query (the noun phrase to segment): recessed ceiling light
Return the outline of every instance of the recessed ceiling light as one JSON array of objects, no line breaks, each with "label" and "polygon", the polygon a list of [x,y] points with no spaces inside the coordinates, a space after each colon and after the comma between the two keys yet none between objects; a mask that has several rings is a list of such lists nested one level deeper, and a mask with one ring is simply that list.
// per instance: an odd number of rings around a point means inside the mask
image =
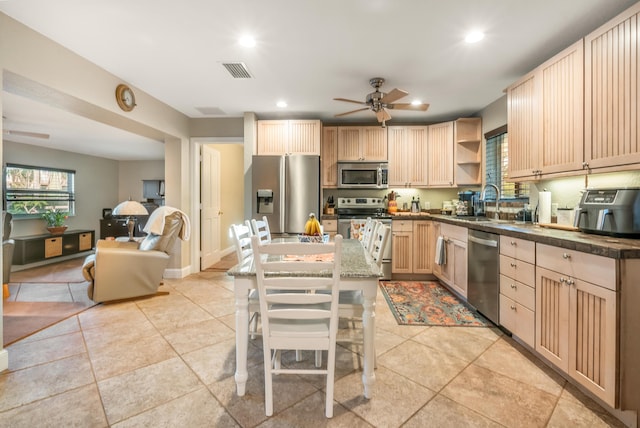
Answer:
[{"label": "recessed ceiling light", "polygon": [[286,101],[278,101],[276,105],[278,106],[276,107],[283,108],[287,107],[287,105]]},{"label": "recessed ceiling light", "polygon": [[470,43],[475,43],[483,39],[484,37],[484,33],[479,31],[474,31],[469,33],[468,33],[466,37],[465,38],[465,42]]},{"label": "recessed ceiling light", "polygon": [[256,46],[256,41],[253,37],[249,36],[244,36],[239,39],[239,42],[242,46],[247,47],[252,47]]}]

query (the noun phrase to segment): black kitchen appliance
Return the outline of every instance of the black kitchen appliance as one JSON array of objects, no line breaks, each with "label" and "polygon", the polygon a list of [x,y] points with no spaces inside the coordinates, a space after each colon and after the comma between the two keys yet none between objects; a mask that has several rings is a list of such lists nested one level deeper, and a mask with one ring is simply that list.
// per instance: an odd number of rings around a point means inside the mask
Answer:
[{"label": "black kitchen appliance", "polygon": [[458,193],[458,199],[462,204],[460,209],[456,209],[456,215],[461,216],[470,216],[479,215],[476,211],[479,199],[479,192],[471,191],[462,191]]},{"label": "black kitchen appliance", "polygon": [[612,188],[610,189],[587,189],[583,194],[575,215],[574,226],[587,233],[633,238],[640,238],[640,188]]}]

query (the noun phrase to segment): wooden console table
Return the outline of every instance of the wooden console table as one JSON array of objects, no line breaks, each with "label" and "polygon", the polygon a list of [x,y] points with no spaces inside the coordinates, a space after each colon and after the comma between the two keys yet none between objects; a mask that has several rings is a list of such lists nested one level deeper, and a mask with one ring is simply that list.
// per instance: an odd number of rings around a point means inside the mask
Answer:
[{"label": "wooden console table", "polygon": [[65,256],[92,250],[95,243],[95,231],[91,230],[69,230],[60,235],[43,234],[18,237],[13,237],[15,244],[15,248],[13,258],[13,265],[22,265],[46,260],[57,257]]}]

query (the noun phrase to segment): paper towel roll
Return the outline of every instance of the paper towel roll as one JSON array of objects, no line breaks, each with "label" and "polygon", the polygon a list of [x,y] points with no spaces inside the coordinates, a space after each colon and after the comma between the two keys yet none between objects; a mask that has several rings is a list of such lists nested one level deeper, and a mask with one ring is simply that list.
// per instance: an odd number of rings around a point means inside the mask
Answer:
[{"label": "paper towel roll", "polygon": [[551,192],[547,191],[539,192],[538,212],[539,218],[539,223],[546,224],[551,223],[551,205],[552,207],[551,198]]}]

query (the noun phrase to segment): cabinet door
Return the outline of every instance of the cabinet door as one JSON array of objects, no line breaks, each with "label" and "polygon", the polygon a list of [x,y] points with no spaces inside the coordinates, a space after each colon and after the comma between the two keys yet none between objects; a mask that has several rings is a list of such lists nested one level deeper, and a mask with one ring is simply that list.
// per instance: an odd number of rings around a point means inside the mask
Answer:
[{"label": "cabinet door", "polygon": [[365,127],[361,128],[362,137],[360,143],[361,147],[360,148],[361,158],[366,161],[387,161],[388,157],[387,146],[387,129],[380,126],[375,126],[371,127]]},{"label": "cabinet door", "polygon": [[392,233],[392,273],[412,273],[413,269],[412,263],[413,255],[413,245],[412,232],[398,231]]},{"label": "cabinet door", "polygon": [[338,127],[338,161],[356,161],[363,160],[360,151],[360,127]]},{"label": "cabinet door", "polygon": [[612,291],[578,279],[570,279],[568,287],[570,291],[569,324],[569,360],[568,371],[569,375],[594,394],[615,408],[617,346],[616,339],[616,293]]},{"label": "cabinet door", "polygon": [[432,222],[430,221],[417,220],[413,222],[413,273],[420,274],[431,274],[433,270],[434,255],[431,249],[432,235]]},{"label": "cabinet door", "polygon": [[408,182],[407,175],[408,172],[406,166],[408,157],[410,156],[406,141],[407,128],[400,126],[395,126],[391,127],[388,127],[388,156],[389,168],[388,175],[389,186],[394,187],[402,187],[406,186]]},{"label": "cabinet door", "polygon": [[338,182],[337,164],[338,152],[338,142],[337,127],[323,127],[322,150],[321,156],[322,174],[322,186],[329,188],[337,188]]},{"label": "cabinet door", "polygon": [[289,126],[287,120],[259,120],[257,127],[257,155],[282,155],[287,153],[287,147],[289,139]]},{"label": "cabinet door", "polygon": [[431,187],[450,187],[454,186],[453,167],[454,160],[453,157],[454,153],[453,142],[453,122],[446,122],[440,124],[428,126],[428,168],[428,185]]},{"label": "cabinet door", "polygon": [[535,74],[531,73],[507,89],[507,100],[509,151],[509,178],[516,178],[532,177],[536,175],[538,169],[539,117],[537,105],[539,96],[538,85],[538,79]]},{"label": "cabinet door", "polygon": [[407,127],[407,138],[406,143],[408,156],[406,160],[405,167],[407,171],[407,180],[411,187],[422,187],[427,186],[428,182],[429,161],[428,144],[428,127],[424,126],[417,126],[415,127]]},{"label": "cabinet door", "polygon": [[540,267],[536,267],[536,323],[535,348],[538,352],[563,371],[568,373],[569,343],[569,293],[570,289],[566,284],[567,276]]},{"label": "cabinet door", "polygon": [[580,40],[539,67],[542,89],[540,106],[542,119],[541,124],[542,142],[538,159],[541,174],[564,172],[581,170],[584,156],[583,125],[584,112],[583,89],[584,64],[583,59],[583,41]]},{"label": "cabinet door", "polygon": [[288,120],[288,137],[287,154],[293,154],[320,155],[320,145],[321,123],[317,120]]},{"label": "cabinet door", "polygon": [[640,63],[638,36],[640,32],[640,4],[637,4],[585,37],[585,158],[590,168],[606,167],[640,163],[639,125],[640,121],[640,110],[638,106],[638,99],[640,88],[638,74]]}]

